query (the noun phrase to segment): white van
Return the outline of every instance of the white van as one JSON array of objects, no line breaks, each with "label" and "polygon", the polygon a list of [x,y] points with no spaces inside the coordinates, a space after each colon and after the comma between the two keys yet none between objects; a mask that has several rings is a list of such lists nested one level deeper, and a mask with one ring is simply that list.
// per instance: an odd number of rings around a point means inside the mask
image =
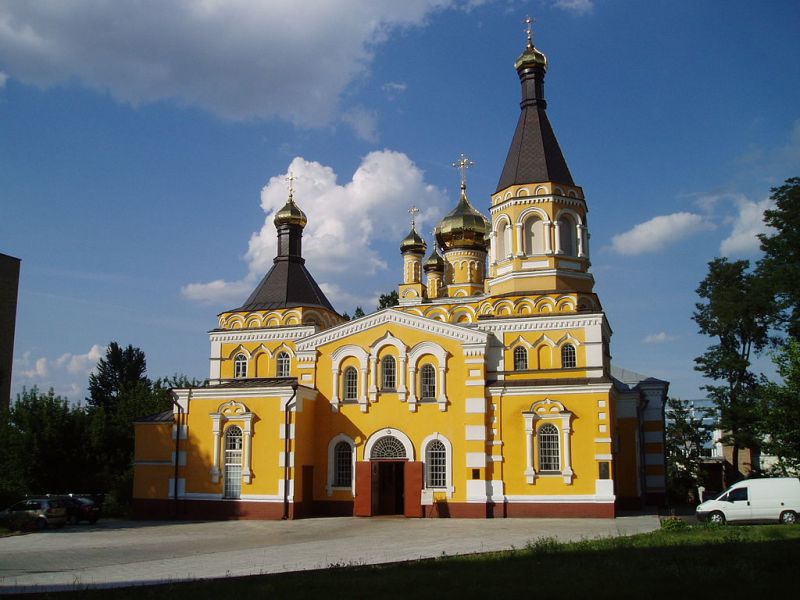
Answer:
[{"label": "white van", "polygon": [[800,512],[800,480],[793,478],[765,478],[741,481],[731,486],[715,499],[703,502],[695,509],[698,520],[722,524],[728,521],[776,521],[787,524],[796,523]]}]

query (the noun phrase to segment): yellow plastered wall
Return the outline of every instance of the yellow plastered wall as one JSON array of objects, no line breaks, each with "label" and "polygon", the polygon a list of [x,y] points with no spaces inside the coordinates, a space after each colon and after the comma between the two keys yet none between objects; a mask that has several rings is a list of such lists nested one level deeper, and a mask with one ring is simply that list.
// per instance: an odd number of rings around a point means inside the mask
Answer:
[{"label": "yellow plastered wall", "polygon": [[174,476],[174,466],[172,462],[172,454],[175,449],[175,442],[172,438],[173,423],[135,423],[135,456],[133,498],[156,499],[163,499],[168,497],[169,479]]}]

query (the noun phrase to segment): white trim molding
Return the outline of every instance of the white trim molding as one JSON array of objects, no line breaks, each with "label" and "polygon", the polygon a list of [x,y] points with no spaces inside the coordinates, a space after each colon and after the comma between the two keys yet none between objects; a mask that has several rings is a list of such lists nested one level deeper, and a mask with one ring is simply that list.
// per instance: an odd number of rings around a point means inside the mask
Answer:
[{"label": "white trim molding", "polygon": [[559,427],[560,436],[559,443],[559,458],[561,465],[560,473],[565,484],[571,485],[574,475],[571,459],[571,422],[573,414],[560,402],[548,398],[533,404],[530,410],[522,413],[525,425],[526,443],[526,465],[525,476],[528,484],[534,484],[537,476],[541,476],[536,469],[538,462],[539,450],[535,441],[538,429],[542,426],[536,422],[551,422]]},{"label": "white trim molding", "polygon": [[[436,432],[423,439],[420,448],[420,458],[424,465],[423,470],[423,489],[434,491],[432,492],[446,490],[448,498],[452,498],[454,491],[452,472],[453,472],[453,453],[452,444],[448,438],[439,432]],[[429,488],[427,485],[428,474],[427,455],[427,445],[434,440],[438,440],[444,445],[446,452],[446,483],[445,488]]]},{"label": "white trim molding", "polygon": [[216,412],[210,414],[214,439],[212,467],[210,473],[212,483],[218,483],[221,475],[220,460],[223,449],[223,431],[229,421],[237,425],[242,424],[243,444],[242,482],[247,484],[251,483],[252,473],[251,469],[252,443],[251,439],[252,433],[253,413],[242,403],[232,400],[220,404]]},{"label": "white trim molding", "polygon": [[[344,433],[340,433],[332,438],[328,445],[328,468],[326,490],[327,496],[332,496],[334,490],[350,490],[353,495],[355,493],[356,446],[353,439]],[[335,460],[334,451],[339,442],[345,442],[349,444],[351,448],[352,463],[351,468],[351,485],[348,487],[337,487],[333,486],[335,474]]]},{"label": "white trim molding", "polygon": [[371,434],[364,447],[364,461],[371,461],[371,452],[376,442],[380,439],[387,436],[395,437],[404,446],[407,460],[413,461],[415,456],[414,447],[410,439],[405,433],[398,429],[389,427],[375,431]]}]

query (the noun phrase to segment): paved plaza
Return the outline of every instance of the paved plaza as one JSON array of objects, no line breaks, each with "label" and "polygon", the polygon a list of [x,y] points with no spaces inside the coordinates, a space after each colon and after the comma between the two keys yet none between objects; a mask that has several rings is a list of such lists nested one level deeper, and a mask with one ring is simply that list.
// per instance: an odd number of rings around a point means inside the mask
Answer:
[{"label": "paved plaza", "polygon": [[333,565],[374,564],[523,547],[528,542],[545,537],[566,541],[635,534],[658,529],[659,523],[657,515],[638,515],[609,519],[406,519],[401,517],[308,519],[293,521],[157,522],[102,521],[92,526],[77,526],[0,538],[0,593],[60,590],[90,587],[110,587],[316,569]]}]

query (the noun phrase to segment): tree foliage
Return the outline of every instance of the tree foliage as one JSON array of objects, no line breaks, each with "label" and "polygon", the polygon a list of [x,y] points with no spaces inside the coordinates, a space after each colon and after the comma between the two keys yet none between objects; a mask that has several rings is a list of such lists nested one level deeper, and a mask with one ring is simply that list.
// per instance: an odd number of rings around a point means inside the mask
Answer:
[{"label": "tree foliage", "polygon": [[143,351],[130,345],[123,349],[117,342],[111,342],[106,349],[106,355],[98,361],[96,372],[91,374],[89,378],[89,385],[90,397],[86,399],[90,406],[102,408],[107,413],[115,412],[120,396],[126,388],[131,386],[135,387],[141,384],[149,387],[150,383],[146,376],[146,359]]},{"label": "tree foliage", "polygon": [[360,318],[365,316],[365,313],[361,306],[357,306],[353,314],[353,318],[355,319]]},{"label": "tree foliage", "polygon": [[717,383],[703,386],[717,407],[720,427],[725,433],[721,441],[733,445],[734,478],[738,469],[738,449],[759,447],[759,414],[757,402],[758,378],[751,370],[751,358],[764,350],[770,340],[770,327],[774,321],[777,309],[769,286],[762,275],[751,271],[749,261],[743,260],[731,262],[724,258],[717,258],[710,262],[708,273],[696,291],[703,302],[697,303],[693,317],[701,333],[717,340],[696,360],[696,369],[709,379]]},{"label": "tree foliage", "polygon": [[770,382],[763,386],[761,400],[761,418],[765,435],[764,446],[765,451],[778,457],[778,468],[783,475],[800,474],[800,341],[791,337],[784,346],[772,356],[782,380],[782,384]]},{"label": "tree foliage", "polygon": [[707,410],[696,410],[690,401],[670,398],[667,403],[667,421],[665,433],[667,469],[667,477],[670,494],[674,500],[683,501],[688,497],[688,493],[701,483],[702,448],[711,440],[712,428],[707,420],[711,416]]},{"label": "tree foliage", "polygon": [[772,289],[779,299],[783,324],[789,334],[796,339],[800,339],[800,178],[790,178],[783,186],[770,190],[775,207],[764,212],[764,222],[773,229],[774,233],[758,235],[764,255],[759,264],[759,270],[763,277],[767,279]]},{"label": "tree foliage", "polygon": [[383,294],[379,297],[379,301],[377,306],[377,310],[381,310],[386,308],[390,308],[399,305],[399,295],[397,290],[394,290],[388,293]]}]

